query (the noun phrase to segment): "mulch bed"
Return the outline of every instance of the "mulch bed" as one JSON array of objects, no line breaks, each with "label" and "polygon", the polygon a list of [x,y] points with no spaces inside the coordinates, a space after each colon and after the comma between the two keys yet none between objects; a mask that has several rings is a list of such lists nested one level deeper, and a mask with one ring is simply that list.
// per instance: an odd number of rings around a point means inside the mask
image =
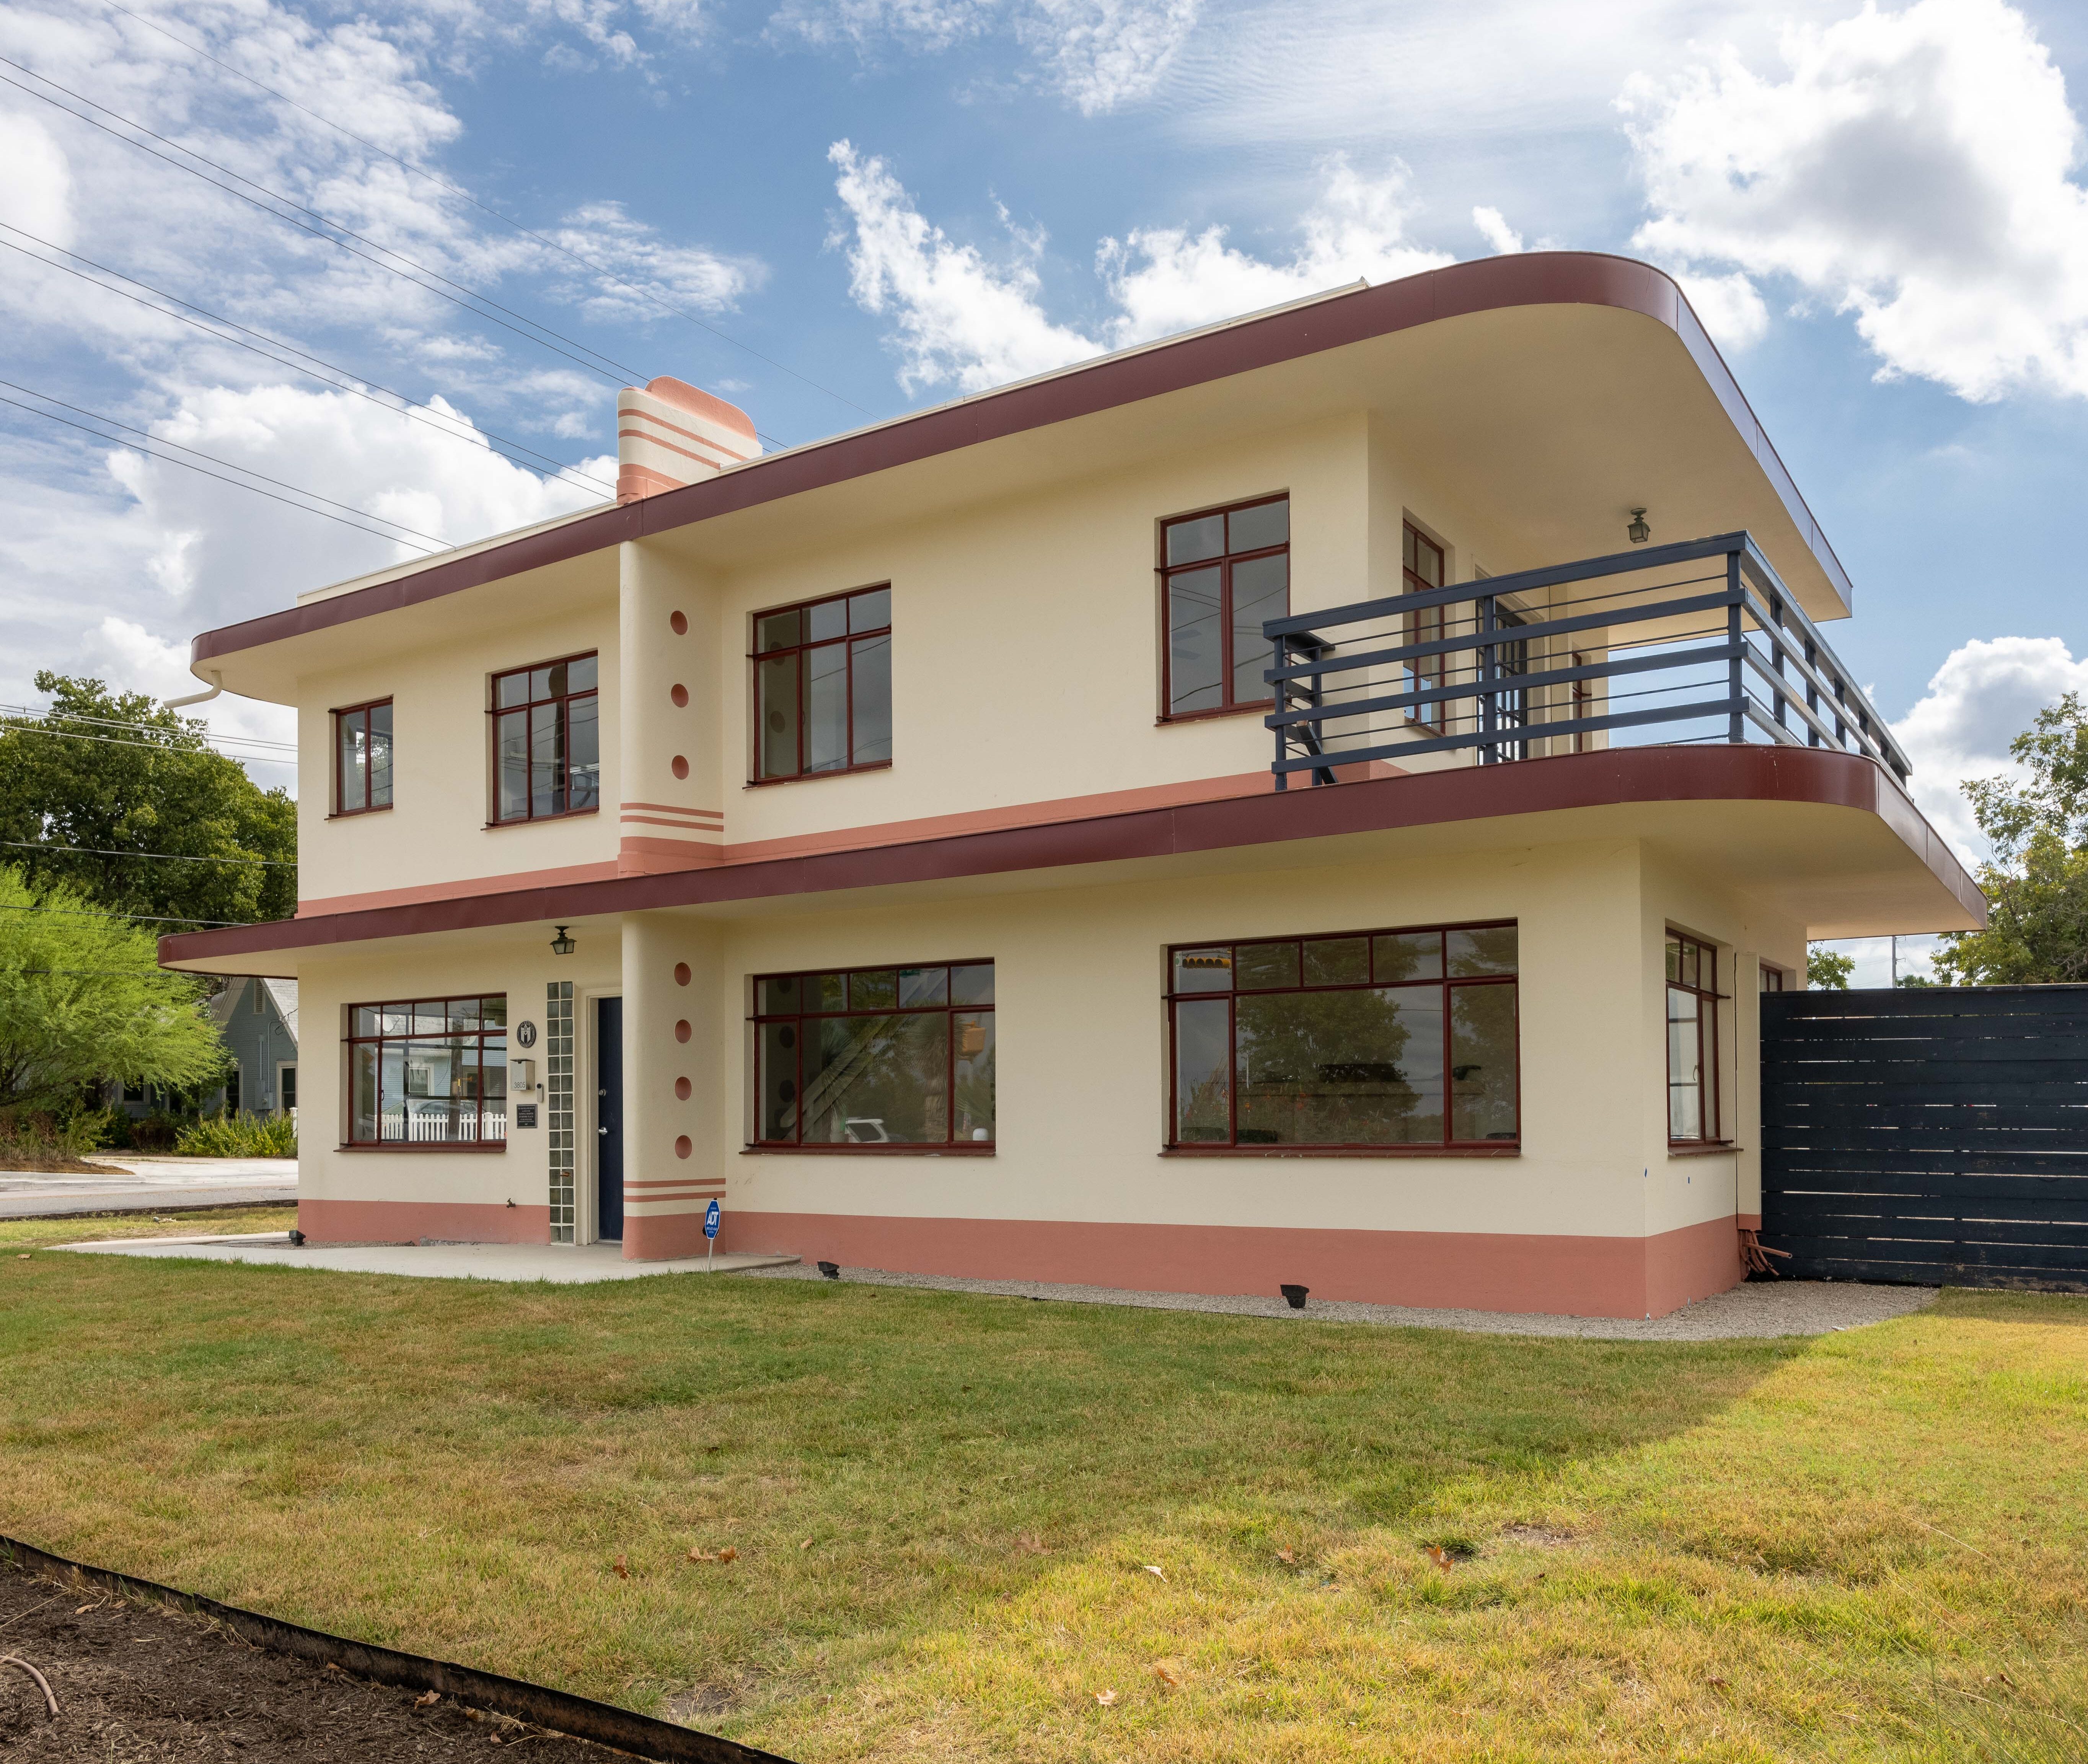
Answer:
[{"label": "mulch bed", "polygon": [[17,1655],[42,1672],[61,1706],[55,1718],[35,1679],[14,1664],[0,1665],[0,1757],[11,1764],[94,1759],[116,1764],[246,1758],[317,1764],[383,1764],[490,1755],[490,1748],[521,1745],[523,1758],[546,1764],[610,1764],[623,1754],[443,1700],[423,1706],[411,1692],[376,1685],[247,1644],[210,1620],[151,1603],[44,1579],[0,1565],[0,1655]]}]

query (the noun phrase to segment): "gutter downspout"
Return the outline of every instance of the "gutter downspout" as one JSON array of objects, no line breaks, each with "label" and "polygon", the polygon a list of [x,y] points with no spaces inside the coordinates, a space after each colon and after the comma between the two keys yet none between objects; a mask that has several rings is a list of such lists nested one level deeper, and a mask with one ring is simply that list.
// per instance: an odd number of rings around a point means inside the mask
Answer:
[{"label": "gutter downspout", "polygon": [[197,704],[213,699],[222,694],[221,672],[213,669],[209,671],[208,677],[212,682],[208,690],[186,696],[163,701],[163,708],[173,709]]}]

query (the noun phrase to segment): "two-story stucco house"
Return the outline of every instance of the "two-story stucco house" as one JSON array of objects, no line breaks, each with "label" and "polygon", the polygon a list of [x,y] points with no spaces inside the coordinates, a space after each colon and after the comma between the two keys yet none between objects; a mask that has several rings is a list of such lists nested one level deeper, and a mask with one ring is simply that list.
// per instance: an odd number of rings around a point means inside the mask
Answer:
[{"label": "two-story stucco house", "polygon": [[1973,926],[1985,903],[1904,791],[1905,762],[1816,627],[1850,614],[1852,587],[1731,376],[1671,281],[1624,259],[1551,254],[1487,261],[1305,301],[764,458],[739,411],[670,380],[623,395],[620,502],[337,587],[195,642],[198,677],[299,711],[302,904],[291,921],[167,938],[171,966],[296,978],[306,1012],[301,1224],[312,1240],[620,1241],[631,1258],[700,1252],[706,1204],[723,1203],[723,1245],[892,1269],[1234,1293],[1301,1282],[1322,1297],[1641,1316],[1731,1287],[1758,1207],[1754,1122],[1758,992],[1802,984],[1807,938]]}]

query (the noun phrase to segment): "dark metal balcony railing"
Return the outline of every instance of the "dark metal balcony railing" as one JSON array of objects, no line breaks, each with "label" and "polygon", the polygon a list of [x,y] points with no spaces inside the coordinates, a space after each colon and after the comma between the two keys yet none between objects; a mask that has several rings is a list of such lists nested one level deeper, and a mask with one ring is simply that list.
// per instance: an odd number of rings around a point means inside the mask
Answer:
[{"label": "dark metal balcony railing", "polygon": [[1316,784],[1334,783],[1333,767],[1470,749],[1483,765],[1632,743],[1767,742],[1858,751],[1880,762],[1904,784],[1910,764],[1885,723],[1744,531],[1353,604],[1267,621],[1277,708],[1265,720],[1275,733],[1275,788],[1303,771]]}]

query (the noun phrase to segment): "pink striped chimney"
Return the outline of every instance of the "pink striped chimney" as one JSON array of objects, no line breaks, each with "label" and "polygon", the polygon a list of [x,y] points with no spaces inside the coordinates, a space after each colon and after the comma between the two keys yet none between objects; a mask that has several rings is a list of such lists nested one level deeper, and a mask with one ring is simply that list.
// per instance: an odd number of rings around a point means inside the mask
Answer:
[{"label": "pink striped chimney", "polygon": [[758,456],[762,451],[750,418],[737,407],[678,379],[664,376],[652,379],[644,388],[624,388],[618,401],[618,502],[622,504],[714,476],[725,467]]}]

